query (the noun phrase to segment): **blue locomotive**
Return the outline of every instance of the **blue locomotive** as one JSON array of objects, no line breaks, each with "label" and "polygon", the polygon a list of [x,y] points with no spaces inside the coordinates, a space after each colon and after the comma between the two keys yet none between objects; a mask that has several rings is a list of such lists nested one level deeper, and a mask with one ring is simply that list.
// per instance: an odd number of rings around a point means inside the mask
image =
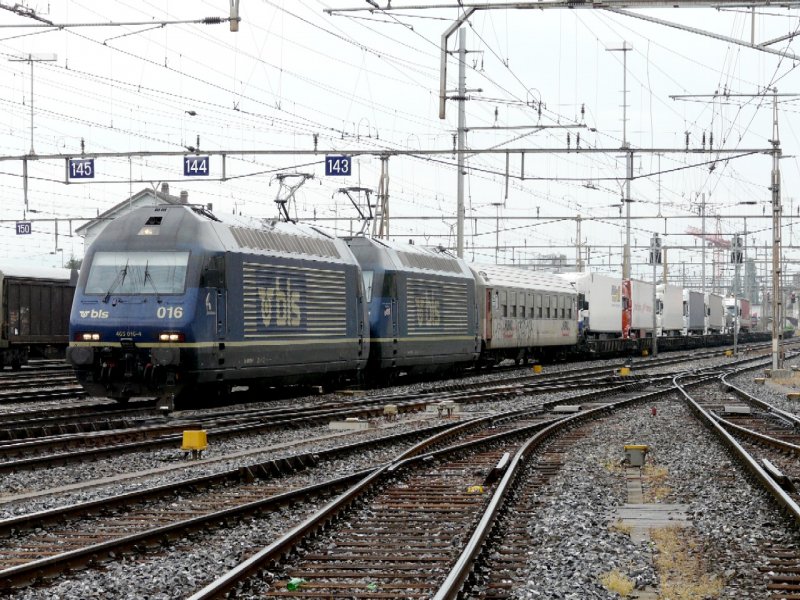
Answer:
[{"label": "blue locomotive", "polygon": [[370,380],[389,382],[401,373],[416,375],[453,370],[474,364],[478,358],[481,346],[475,285],[472,273],[466,263],[442,252],[358,236],[347,241],[361,267],[369,306],[371,343],[367,374]]},{"label": "blue locomotive", "polygon": [[239,382],[331,382],[355,377],[367,363],[370,342],[361,270],[345,242],[310,227],[276,222],[225,222],[198,207],[170,205],[137,209],[111,222],[87,251],[70,315],[70,346],[66,355],[83,387],[92,395],[107,396],[123,401],[133,396],[173,397],[187,386],[225,391]]}]

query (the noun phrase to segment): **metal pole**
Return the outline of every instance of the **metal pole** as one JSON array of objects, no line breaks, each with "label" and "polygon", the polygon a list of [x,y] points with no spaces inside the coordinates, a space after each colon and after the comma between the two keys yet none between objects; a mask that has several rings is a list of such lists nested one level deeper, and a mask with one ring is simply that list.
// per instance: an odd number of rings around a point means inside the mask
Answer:
[{"label": "metal pole", "polygon": [[26,216],[29,209],[28,190],[28,159],[23,159],[23,187],[25,211]]},{"label": "metal pole", "polygon": [[[652,262],[653,288],[653,292],[652,297],[653,301],[652,318],[652,332],[651,336],[652,342],[652,356],[656,358],[658,354],[657,341],[657,320],[656,316],[657,308],[657,295],[656,291],[657,283],[657,269],[658,237],[656,234],[653,239],[653,248],[652,252],[653,258]],[[662,325],[663,323],[663,314],[662,316]]]},{"label": "metal pole", "polygon": [[631,199],[630,192],[631,182],[633,175],[633,152],[628,152],[627,157],[626,192],[625,196],[626,210],[626,240],[624,252],[623,267],[623,279],[631,279],[631,228],[630,213]]},{"label": "metal pole", "polygon": [[772,365],[773,371],[782,368],[783,364],[780,348],[780,340],[782,333],[779,328],[782,320],[782,302],[780,285],[781,281],[781,209],[780,186],[780,173],[779,162],[781,154],[778,124],[777,89],[773,87],[773,135],[770,141],[773,146],[773,164],[771,180],[773,228],[772,263]]},{"label": "metal pole", "polygon": [[495,258],[495,264],[498,265],[499,263],[499,212],[500,204],[496,203],[496,235]]},{"label": "metal pole", "polygon": [[464,245],[464,225],[465,213],[464,194],[465,126],[465,103],[466,97],[465,74],[466,50],[466,31],[462,28],[459,38],[459,71],[458,94],[458,118],[457,147],[458,151],[457,162],[458,175],[457,180],[457,256],[463,259]]},{"label": "metal pole", "polygon": [[373,233],[374,237],[385,239],[389,239],[389,185],[388,156],[382,154],[381,159],[381,172],[379,180],[375,219],[373,222]]},{"label": "metal pole", "polygon": [[734,356],[738,356],[738,333],[741,323],[739,304],[738,300],[739,296],[740,265],[742,258],[742,254],[741,239],[739,235],[735,234],[732,241],[731,260],[734,264],[734,279],[732,287],[734,302],[734,315],[733,352]]},{"label": "metal pole", "polygon": [[706,288],[706,193],[703,191],[703,201],[700,205],[700,218],[702,234],[700,237],[700,242],[703,246],[703,255],[701,261],[702,265],[701,268],[700,279],[701,291],[703,295],[703,335],[707,335],[705,314]]},{"label": "metal pole", "polygon": [[626,150],[626,176],[625,192],[623,200],[626,206],[626,241],[623,252],[622,271],[622,279],[631,279],[630,231],[630,217],[631,183],[633,176],[633,153],[629,149],[629,145],[627,139],[627,52],[634,48],[628,46],[624,40],[622,48],[608,48],[607,51],[621,51],[623,55],[623,129],[622,149]]},{"label": "metal pole", "polygon": [[735,275],[736,281],[733,288],[734,300],[734,325],[733,348],[734,357],[738,356],[738,332],[740,324],[740,318],[738,300],[738,282],[740,265],[737,261],[735,264]]},{"label": "metal pole", "polygon": [[[631,259],[630,236],[630,215],[631,193],[631,181],[633,177],[633,153],[629,152],[626,157],[627,161],[626,186],[626,235],[625,258],[626,273],[622,274],[624,279],[631,279]],[[629,145],[627,139],[627,55],[628,49],[626,43],[623,41],[623,147],[628,149]]]},{"label": "metal pole", "polygon": [[56,54],[46,54],[40,55],[31,53],[22,56],[9,58],[9,61],[16,62],[29,62],[30,66],[30,88],[31,92],[30,105],[31,108],[30,113],[31,145],[29,153],[31,156],[35,155],[34,146],[34,100],[33,96],[34,92],[34,62],[53,62],[57,60]]},{"label": "metal pole", "polygon": [[30,153],[31,155],[35,154],[34,147],[34,61],[31,56],[30,63],[31,79],[30,84],[31,94],[30,101],[31,109],[30,113],[31,131],[31,140]]},{"label": "metal pole", "polygon": [[579,213],[576,218],[576,268],[577,272],[583,272],[583,262],[581,250],[581,217]]}]

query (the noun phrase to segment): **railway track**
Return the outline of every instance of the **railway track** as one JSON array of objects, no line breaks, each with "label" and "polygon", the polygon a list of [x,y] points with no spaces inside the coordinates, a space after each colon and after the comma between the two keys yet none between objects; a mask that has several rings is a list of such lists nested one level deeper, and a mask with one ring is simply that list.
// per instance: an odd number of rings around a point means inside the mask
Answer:
[{"label": "railway track", "polygon": [[[527,373],[508,378],[502,382],[480,383],[461,381],[435,386],[414,394],[400,392],[313,403],[305,408],[291,410],[259,406],[227,412],[224,416],[216,415],[181,417],[166,419],[145,414],[139,419],[109,419],[105,413],[97,420],[75,420],[57,426],[58,433],[52,432],[54,425],[51,421],[40,424],[30,423],[0,427],[0,472],[14,472],[120,455],[126,453],[180,447],[183,431],[189,429],[206,429],[210,439],[219,440],[235,436],[261,433],[283,427],[298,427],[351,417],[372,418],[381,414],[386,404],[395,404],[400,412],[423,410],[435,396],[437,402],[447,400],[458,403],[484,402],[529,395],[636,384],[645,385],[658,380],[658,376],[648,376],[645,371],[721,355],[719,350],[707,350],[647,361],[637,367],[637,373],[627,377],[614,376],[615,368],[606,365],[578,368],[567,373],[555,372],[544,376]],[[751,355],[735,364],[759,360]]]},{"label": "railway track", "polygon": [[218,440],[245,434],[254,434],[289,427],[294,428],[354,417],[373,418],[382,415],[387,403],[393,403],[399,412],[410,412],[424,410],[435,395],[437,403],[446,400],[458,403],[470,403],[494,401],[527,395],[588,389],[601,389],[623,385],[644,385],[652,380],[643,376],[626,377],[606,376],[589,381],[582,375],[568,375],[542,382],[529,375],[526,383],[478,384],[459,384],[458,388],[445,392],[425,392],[414,395],[394,395],[356,398],[291,410],[284,408],[256,408],[242,410],[228,416],[193,417],[189,419],[174,419],[127,429],[50,436],[38,439],[16,439],[0,444],[0,472],[13,472],[113,456],[130,452],[180,447],[183,430],[203,428],[207,430],[209,439]]},{"label": "railway track", "polygon": [[82,398],[87,396],[80,385],[76,383],[66,383],[42,389],[48,385],[44,383],[34,389],[22,389],[6,391],[0,391],[0,405],[5,404],[28,402],[47,402],[65,399]]},{"label": "railway track", "polygon": [[438,424],[421,431],[392,433],[373,439],[344,445],[325,451],[304,454],[243,466],[213,475],[196,477],[171,484],[157,486],[101,500],[81,503],[0,521],[0,535],[5,540],[0,554],[0,587],[25,585],[79,566],[98,563],[124,552],[140,549],[237,519],[273,510],[289,502],[301,502],[334,493],[362,478],[367,473],[357,472],[330,482],[326,485],[299,486],[296,481],[281,481],[296,473],[329,463],[348,454],[360,453],[376,447],[401,444],[449,428],[452,424]]},{"label": "railway track", "polygon": [[[558,470],[565,450],[575,439],[580,439],[583,420],[606,414],[610,407],[596,405],[608,401],[586,393],[577,398],[564,399],[553,403],[548,408],[561,404],[579,404],[584,411],[578,415],[553,417],[531,410],[485,417],[483,421],[493,429],[478,429],[472,424],[459,424],[457,428],[472,427],[470,431],[459,431],[448,424],[442,425],[439,436],[412,450],[393,462],[394,466],[374,494],[370,492],[339,517],[328,516],[328,527],[338,527],[337,523],[357,524],[353,517],[366,507],[366,513],[374,520],[363,524],[362,534],[375,529],[387,542],[384,546],[391,548],[394,539],[386,535],[386,530],[411,522],[435,524],[427,529],[441,531],[440,538],[453,531],[465,551],[475,539],[465,540],[470,531],[484,530],[485,508],[494,501],[514,459],[500,460],[507,453],[512,456],[521,443],[515,436],[524,436],[519,429],[540,430],[538,438],[542,444],[536,451],[536,469],[530,479],[541,486]],[[319,483],[304,490],[295,485],[291,490],[277,480],[282,474],[317,468],[326,459],[319,456],[303,455],[282,461],[273,461],[216,477],[218,482],[205,484],[197,477],[188,487],[157,492],[148,500],[119,496],[116,508],[97,503],[73,508],[73,515],[67,516],[57,511],[21,518],[29,524],[10,520],[0,534],[8,536],[12,547],[24,534],[29,542],[39,535],[34,544],[22,544],[26,550],[40,552],[30,565],[9,572],[12,581],[20,585],[61,572],[66,567],[55,566],[62,560],[73,568],[98,563],[128,551],[156,546],[163,541],[185,537],[189,531],[207,530],[220,523],[229,524],[244,517],[237,516],[265,514],[286,503],[320,502],[369,477],[373,478],[379,471],[355,473],[332,483],[333,489]],[[382,561],[375,550],[364,541],[368,536],[351,536],[349,546],[345,545],[354,528],[345,526],[334,538],[325,538],[326,533],[318,533],[318,540],[327,539],[327,543],[302,542],[296,555],[303,561],[291,563],[281,579],[265,583],[255,579],[251,590],[276,595],[275,584],[288,584],[292,575],[310,581],[301,585],[301,594],[319,592],[328,597],[352,597],[357,592],[383,597],[430,597],[433,592],[439,593],[430,582],[447,581],[453,564],[459,564],[463,557],[445,543],[440,550],[448,555],[444,558],[434,556],[423,564],[412,563],[413,551],[389,552]],[[411,587],[396,587],[382,585],[387,581],[384,577],[357,578],[358,569],[337,579],[336,566],[353,566],[358,560],[371,561],[382,569],[396,565],[400,567],[397,576],[414,583]],[[93,542],[89,548],[71,544],[61,560],[49,555],[54,550],[47,544],[75,530],[86,532],[77,536]],[[455,493],[464,495],[462,508],[477,509],[464,523],[450,522],[448,510],[436,511],[437,502],[451,502]],[[647,393],[616,389],[621,404],[654,398],[669,393],[665,380],[661,380],[662,389]],[[472,468],[479,462],[465,457],[469,445],[482,446],[481,439],[487,443],[485,464]],[[414,472],[416,463],[451,466],[439,475],[425,475]],[[108,527],[90,515],[118,513],[122,524],[108,523]],[[329,556],[328,550],[340,544],[344,552],[341,564],[336,562],[341,557]],[[378,495],[394,484],[399,486],[388,499],[380,500]],[[157,526],[145,530],[130,531],[133,524],[144,522]],[[24,556],[9,556],[11,562],[18,561],[11,569],[21,567]],[[44,532],[22,534],[18,531],[42,526]],[[415,584],[421,579],[424,585],[419,596],[414,596]],[[208,507],[217,503],[216,498],[220,498],[219,510],[206,514]],[[51,530],[47,523],[53,521],[67,530]],[[483,490],[470,493],[466,489],[472,485],[483,485]],[[260,499],[247,502],[250,492],[263,495]],[[328,574],[333,585],[326,587],[327,579],[313,574]],[[502,587],[495,587],[496,594],[485,597],[502,597]],[[279,554],[291,553],[292,546],[281,547]],[[432,565],[446,566],[435,571],[441,575],[434,578]],[[397,519],[398,510],[410,516],[404,520]],[[694,378],[707,377],[707,373],[700,371],[693,374]],[[646,382],[627,381],[629,388]],[[156,507],[157,515],[148,515],[149,507]],[[424,434],[406,434],[406,441]],[[350,453],[362,451],[366,444],[358,449],[354,446]],[[430,520],[426,509],[439,518]],[[374,518],[381,510],[386,519]],[[226,496],[234,505],[221,503]],[[513,553],[508,553],[509,564],[513,564]],[[557,431],[566,423],[562,437]],[[244,485],[241,495],[235,490]],[[481,540],[476,542],[476,548],[484,544]],[[6,580],[6,573],[0,573],[0,578]],[[393,583],[405,585],[396,578]],[[430,458],[421,461],[421,454]],[[158,511],[158,506],[170,507]],[[232,499],[242,498],[241,504]],[[144,512],[135,512],[143,506]]]},{"label": "railway track", "polygon": [[[782,509],[796,524],[800,526],[800,492],[795,484],[800,481],[798,462],[800,454],[797,431],[800,421],[797,417],[770,405],[728,382],[724,375],[689,392],[677,377],[676,384],[699,418],[718,435],[734,457],[760,482]],[[766,566],[760,568],[768,581],[766,587],[772,600],[794,600],[800,597],[800,580],[797,575],[800,568],[800,549],[776,546],[765,549]],[[750,409],[748,413],[738,412],[738,406]],[[736,405],[731,404],[731,392],[738,401]]]},{"label": "railway track", "polygon": [[[471,436],[472,442],[488,437],[497,437],[499,431],[517,429],[522,426],[535,427],[562,417],[544,417],[544,411],[569,401],[587,402],[597,399],[598,392],[589,392],[578,397],[546,403],[546,407],[536,407],[472,420],[454,426],[450,423],[348,446],[326,453],[307,454],[151,489],[103,500],[0,521],[0,535],[10,536],[6,552],[0,551],[0,580],[19,585],[59,572],[67,565],[89,564],[108,555],[147,545],[153,540],[171,539],[234,517],[269,510],[290,501],[296,502],[321,495],[327,496],[355,483],[364,473],[330,482],[330,489],[316,485],[306,490],[296,490],[261,480],[308,468],[346,452],[356,452],[378,444],[395,443],[437,432],[425,447],[452,443],[465,435]],[[74,518],[114,514],[107,521],[92,517],[90,528],[93,533],[87,536]],[[45,532],[19,538],[19,532],[53,523],[55,528],[46,527]],[[60,548],[68,550],[53,557],[47,545],[56,539]],[[617,386],[610,394],[630,393],[623,391],[624,386]],[[181,505],[176,508],[175,496],[182,497]]]},{"label": "railway track", "polygon": [[[509,570],[524,564],[528,544],[527,533],[507,523],[502,524],[501,542],[486,543],[504,511],[518,516],[531,511],[536,501],[536,493],[561,466],[565,448],[582,435],[581,424],[594,415],[610,410],[610,406],[591,409],[551,424],[521,445],[512,458],[501,460],[493,471],[498,476],[482,480],[493,488],[480,509],[464,517],[468,504],[460,506],[456,525],[440,532],[437,524],[433,526],[433,539],[450,541],[440,548],[428,546],[423,562],[412,558],[405,562],[391,541],[408,536],[389,516],[400,511],[401,523],[412,522],[411,555],[419,556],[423,546],[415,540],[413,523],[435,523],[436,507],[448,506],[457,489],[481,484],[469,480],[482,470],[463,467],[477,464],[472,455],[466,464],[460,456],[455,462],[444,462],[404,479],[395,476],[341,517],[323,511],[270,546],[262,550],[194,595],[191,600],[219,597],[230,590],[268,597],[287,596],[286,589],[302,587],[299,596],[352,597],[367,589],[383,598],[432,598],[439,600],[461,597],[509,598]],[[414,491],[424,487],[426,481],[439,482],[438,468],[462,475],[458,485],[451,483],[444,485],[451,500],[440,500],[448,494],[423,494],[423,502],[416,501]],[[777,569],[766,587],[773,592],[786,590],[790,567],[780,568],[782,560],[796,561],[797,557],[780,549],[768,563]],[[689,380],[700,386],[710,374],[696,373],[683,379],[683,388],[676,381],[674,389],[685,393]],[[670,393],[665,389],[623,400],[619,405]],[[337,523],[331,532],[321,532],[319,523],[329,523],[335,519]],[[474,524],[469,540],[464,539],[464,529],[458,523]],[[452,545],[457,544],[463,549],[454,557]],[[490,573],[488,580],[476,574],[479,564],[481,573]],[[269,566],[267,577],[256,575]],[[482,580],[479,589],[472,588],[476,580]],[[377,534],[378,543],[369,542]],[[299,558],[284,560],[286,555]]]},{"label": "railway track", "polygon": [[[512,427],[495,428],[492,435],[475,435],[437,450],[440,441],[429,441],[410,450],[391,465],[372,474],[298,526],[191,597],[195,600],[218,597],[231,590],[266,597],[283,596],[287,587],[305,586],[299,594],[327,598],[349,598],[377,593],[382,598],[430,598],[435,596],[465,549],[481,545],[474,536],[488,532],[505,494],[506,480],[518,467],[521,447],[534,448],[556,435],[570,436],[577,424],[617,408],[669,394],[669,387],[649,392],[618,392],[602,404],[568,417],[531,419]],[[556,466],[547,459],[538,465],[547,472]],[[268,567],[270,573],[259,575]]]}]

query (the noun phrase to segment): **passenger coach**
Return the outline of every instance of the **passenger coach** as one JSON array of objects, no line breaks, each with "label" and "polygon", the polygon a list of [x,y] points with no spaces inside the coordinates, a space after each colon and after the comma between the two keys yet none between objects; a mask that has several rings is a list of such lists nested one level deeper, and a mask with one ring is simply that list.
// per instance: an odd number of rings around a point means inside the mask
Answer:
[{"label": "passenger coach", "polygon": [[483,340],[482,361],[491,363],[506,359],[514,359],[518,364],[532,358],[541,359],[565,355],[576,350],[578,335],[577,293],[574,285],[559,276],[534,271],[489,265],[471,265],[476,281],[477,293],[479,298],[481,330]]}]

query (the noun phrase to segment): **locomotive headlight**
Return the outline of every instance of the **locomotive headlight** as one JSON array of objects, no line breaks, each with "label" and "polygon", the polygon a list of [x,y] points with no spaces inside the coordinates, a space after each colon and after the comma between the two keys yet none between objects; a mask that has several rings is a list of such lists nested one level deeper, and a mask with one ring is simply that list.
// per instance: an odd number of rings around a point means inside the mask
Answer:
[{"label": "locomotive headlight", "polygon": [[80,333],[76,334],[76,341],[100,341],[100,333],[86,333]]},{"label": "locomotive headlight", "polygon": [[170,332],[166,332],[159,334],[159,342],[183,342],[185,338],[184,334],[180,333]]}]

